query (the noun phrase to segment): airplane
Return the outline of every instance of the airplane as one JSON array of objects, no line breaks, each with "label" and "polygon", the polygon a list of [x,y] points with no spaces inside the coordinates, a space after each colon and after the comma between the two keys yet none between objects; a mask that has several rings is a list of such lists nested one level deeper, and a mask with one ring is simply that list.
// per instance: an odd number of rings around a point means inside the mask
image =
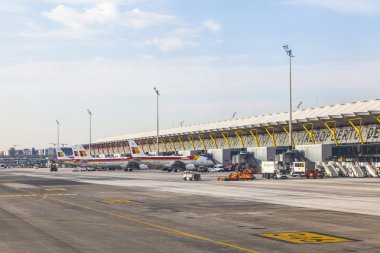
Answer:
[{"label": "airplane", "polygon": [[134,140],[127,140],[130,148],[132,157],[138,161],[148,165],[160,167],[167,169],[168,171],[180,169],[181,170],[192,170],[196,169],[201,166],[206,167],[213,166],[214,164],[212,160],[206,157],[202,156],[193,156],[195,155],[189,156],[149,156],[144,153],[136,143]]},{"label": "airplane", "polygon": [[65,155],[65,153],[60,149],[56,149],[58,150],[57,155],[57,160],[65,164],[78,166],[88,168],[97,168],[118,169],[122,169],[126,171],[131,171],[135,168],[140,168],[140,163],[136,161],[131,157],[112,157],[100,158],[94,157],[87,153],[87,152],[82,145],[76,145],[72,147],[73,153],[73,157],[69,157]]},{"label": "airplane", "polygon": [[56,163],[63,164],[73,166],[77,166],[73,155],[67,156],[64,151],[60,148],[58,146],[57,151],[57,158],[52,161]]}]

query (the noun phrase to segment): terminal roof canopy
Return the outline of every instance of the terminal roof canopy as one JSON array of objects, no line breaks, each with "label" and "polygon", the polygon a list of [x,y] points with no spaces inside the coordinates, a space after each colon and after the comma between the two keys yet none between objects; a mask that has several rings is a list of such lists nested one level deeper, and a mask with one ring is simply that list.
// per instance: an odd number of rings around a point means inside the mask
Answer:
[{"label": "terminal roof canopy", "polygon": [[[232,129],[246,129],[263,126],[287,125],[289,122],[289,112],[284,112],[282,113],[272,114],[248,117],[244,118],[232,119],[214,122],[197,124],[186,126],[160,130],[160,136],[169,136],[184,135],[194,133],[224,131]],[[370,100],[331,105],[293,111],[293,123],[310,122],[322,120],[349,118],[370,115],[380,115],[380,99]],[[148,132],[143,132],[105,138],[97,140],[97,142],[110,142],[130,139],[153,138],[156,136],[156,131],[152,131]]]}]

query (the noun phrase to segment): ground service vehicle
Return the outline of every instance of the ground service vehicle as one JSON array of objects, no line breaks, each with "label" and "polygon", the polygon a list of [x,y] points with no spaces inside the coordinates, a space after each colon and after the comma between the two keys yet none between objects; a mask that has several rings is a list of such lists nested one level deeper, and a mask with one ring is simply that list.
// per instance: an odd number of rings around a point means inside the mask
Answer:
[{"label": "ground service vehicle", "polygon": [[310,170],[315,170],[315,162],[293,162],[293,166],[292,173],[293,176],[305,176],[306,172]]},{"label": "ground service vehicle", "polygon": [[270,179],[268,178],[273,178],[276,170],[275,166],[275,162],[273,161],[262,161],[261,165],[261,169],[262,177],[265,178]]},{"label": "ground service vehicle", "polygon": [[201,175],[198,173],[190,171],[184,171],[183,176],[183,180],[188,181],[197,181],[201,180]]},{"label": "ground service vehicle", "polygon": [[218,181],[232,181],[247,180],[251,180],[255,179],[254,175],[248,171],[244,170],[244,171],[235,172],[231,173],[226,177],[220,177],[219,176]]},{"label": "ground service vehicle", "polygon": [[305,173],[305,177],[306,175],[307,179],[312,178],[316,179],[317,178],[323,178],[324,176],[324,174],[320,171],[315,169],[313,170],[309,170]]},{"label": "ground service vehicle", "polygon": [[58,166],[56,165],[58,164],[52,163],[50,167],[50,171],[53,172],[57,172],[58,170]]}]

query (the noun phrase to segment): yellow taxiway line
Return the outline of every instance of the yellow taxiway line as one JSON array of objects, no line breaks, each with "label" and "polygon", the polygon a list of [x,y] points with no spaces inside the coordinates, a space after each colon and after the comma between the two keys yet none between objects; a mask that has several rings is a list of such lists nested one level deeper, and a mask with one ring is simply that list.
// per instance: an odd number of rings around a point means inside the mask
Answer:
[{"label": "yellow taxiway line", "polygon": [[68,201],[55,198],[49,196],[44,199],[48,200],[52,200],[58,202],[59,202],[73,206],[80,207],[80,208],[103,214],[113,217],[126,220],[131,221],[142,224],[159,229],[159,230],[167,232],[186,237],[210,242],[215,244],[240,250],[245,252],[252,253],[260,253],[257,251],[253,250],[236,245],[221,241],[190,233],[185,232],[167,227],[159,225],[127,216],[114,213],[94,208],[86,206],[76,203]]}]

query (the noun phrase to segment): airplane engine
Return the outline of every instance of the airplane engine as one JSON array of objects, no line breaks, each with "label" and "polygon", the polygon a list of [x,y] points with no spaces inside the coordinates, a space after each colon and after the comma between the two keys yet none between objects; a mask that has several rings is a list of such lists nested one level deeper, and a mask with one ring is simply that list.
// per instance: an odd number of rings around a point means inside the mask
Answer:
[{"label": "airplane engine", "polygon": [[193,164],[186,164],[186,166],[185,166],[187,170],[190,170],[195,169],[195,165]]}]

